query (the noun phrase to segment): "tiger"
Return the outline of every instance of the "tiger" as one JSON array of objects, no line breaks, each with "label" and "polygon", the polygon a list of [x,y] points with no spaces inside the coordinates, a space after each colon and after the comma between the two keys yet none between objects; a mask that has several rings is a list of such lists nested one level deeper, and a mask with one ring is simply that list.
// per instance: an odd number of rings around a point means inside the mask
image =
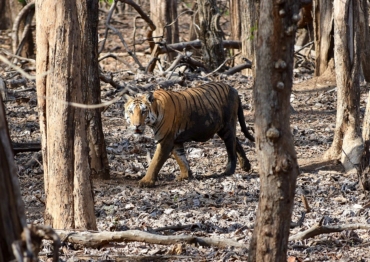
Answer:
[{"label": "tiger", "polygon": [[244,136],[254,143],[254,137],[250,134],[245,122],[242,106],[237,90],[226,84],[218,82],[212,82],[181,91],[168,91],[161,89],[134,97],[126,96],[127,101],[124,106],[124,116],[127,122],[136,135],[142,135],[147,125],[154,131],[154,138],[157,143],[156,150],[145,175],[139,182],[140,187],[151,187],[155,185],[159,171],[172,153],[180,168],[180,174],[176,180],[188,179],[192,174],[185,154],[184,143],[189,141],[204,142],[213,137],[216,133],[224,142],[227,150],[228,158],[224,175],[231,175],[235,173],[237,158],[243,171],[249,171],[251,166],[242,146],[236,137],[236,125],[238,120]]}]

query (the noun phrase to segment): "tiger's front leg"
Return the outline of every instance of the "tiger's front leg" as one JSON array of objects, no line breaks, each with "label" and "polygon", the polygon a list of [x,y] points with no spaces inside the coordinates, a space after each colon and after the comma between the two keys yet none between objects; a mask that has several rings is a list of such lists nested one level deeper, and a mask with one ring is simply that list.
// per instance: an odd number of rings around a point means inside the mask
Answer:
[{"label": "tiger's front leg", "polygon": [[145,176],[139,181],[139,186],[142,187],[152,187],[154,186],[157,179],[158,174],[163,165],[168,158],[170,153],[171,152],[173,147],[173,143],[169,143],[165,141],[162,142],[158,144],[157,145],[156,150],[152,160],[151,161]]},{"label": "tiger's front leg", "polygon": [[181,181],[182,180],[187,179],[191,176],[191,172],[188,161],[187,161],[185,152],[184,147],[185,146],[181,143],[182,144],[175,144],[173,149],[172,152],[172,153],[180,168],[180,174],[177,178],[177,180]]}]

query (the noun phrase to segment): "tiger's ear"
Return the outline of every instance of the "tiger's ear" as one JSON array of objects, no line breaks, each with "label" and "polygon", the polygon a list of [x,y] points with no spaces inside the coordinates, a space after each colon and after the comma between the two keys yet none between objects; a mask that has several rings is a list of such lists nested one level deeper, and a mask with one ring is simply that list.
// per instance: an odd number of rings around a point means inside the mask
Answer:
[{"label": "tiger's ear", "polygon": [[151,103],[155,100],[154,99],[153,92],[150,92],[145,95],[147,101]]},{"label": "tiger's ear", "polygon": [[133,97],[128,95],[129,94],[124,94],[124,98],[126,99],[126,103],[134,99]]}]

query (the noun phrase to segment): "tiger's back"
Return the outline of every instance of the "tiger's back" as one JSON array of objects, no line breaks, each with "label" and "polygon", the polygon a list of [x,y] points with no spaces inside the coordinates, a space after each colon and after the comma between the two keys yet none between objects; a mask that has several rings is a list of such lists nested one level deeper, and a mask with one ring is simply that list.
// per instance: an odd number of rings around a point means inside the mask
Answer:
[{"label": "tiger's back", "polygon": [[238,95],[237,91],[224,84],[211,83],[203,86],[188,89],[183,91],[177,92],[158,90],[153,93],[154,98],[161,104],[157,108],[162,111],[157,114],[167,115],[153,127],[154,133],[158,134],[155,140],[160,141],[168,135],[174,136],[175,142],[184,143],[182,142],[195,141],[204,142],[211,138],[232,118],[236,116],[237,108],[231,105],[238,104]]}]

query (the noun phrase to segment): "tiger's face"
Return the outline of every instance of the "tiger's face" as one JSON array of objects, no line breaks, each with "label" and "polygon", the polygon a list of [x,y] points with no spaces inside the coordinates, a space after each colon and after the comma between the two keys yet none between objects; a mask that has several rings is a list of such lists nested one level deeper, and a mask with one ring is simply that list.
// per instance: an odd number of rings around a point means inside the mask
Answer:
[{"label": "tiger's face", "polygon": [[127,97],[127,101],[124,107],[125,109],[125,118],[127,122],[130,126],[130,128],[134,130],[135,134],[141,135],[144,131],[147,124],[150,126],[154,124],[156,117],[152,110],[153,97],[151,93],[146,95],[142,95],[137,97]]}]

